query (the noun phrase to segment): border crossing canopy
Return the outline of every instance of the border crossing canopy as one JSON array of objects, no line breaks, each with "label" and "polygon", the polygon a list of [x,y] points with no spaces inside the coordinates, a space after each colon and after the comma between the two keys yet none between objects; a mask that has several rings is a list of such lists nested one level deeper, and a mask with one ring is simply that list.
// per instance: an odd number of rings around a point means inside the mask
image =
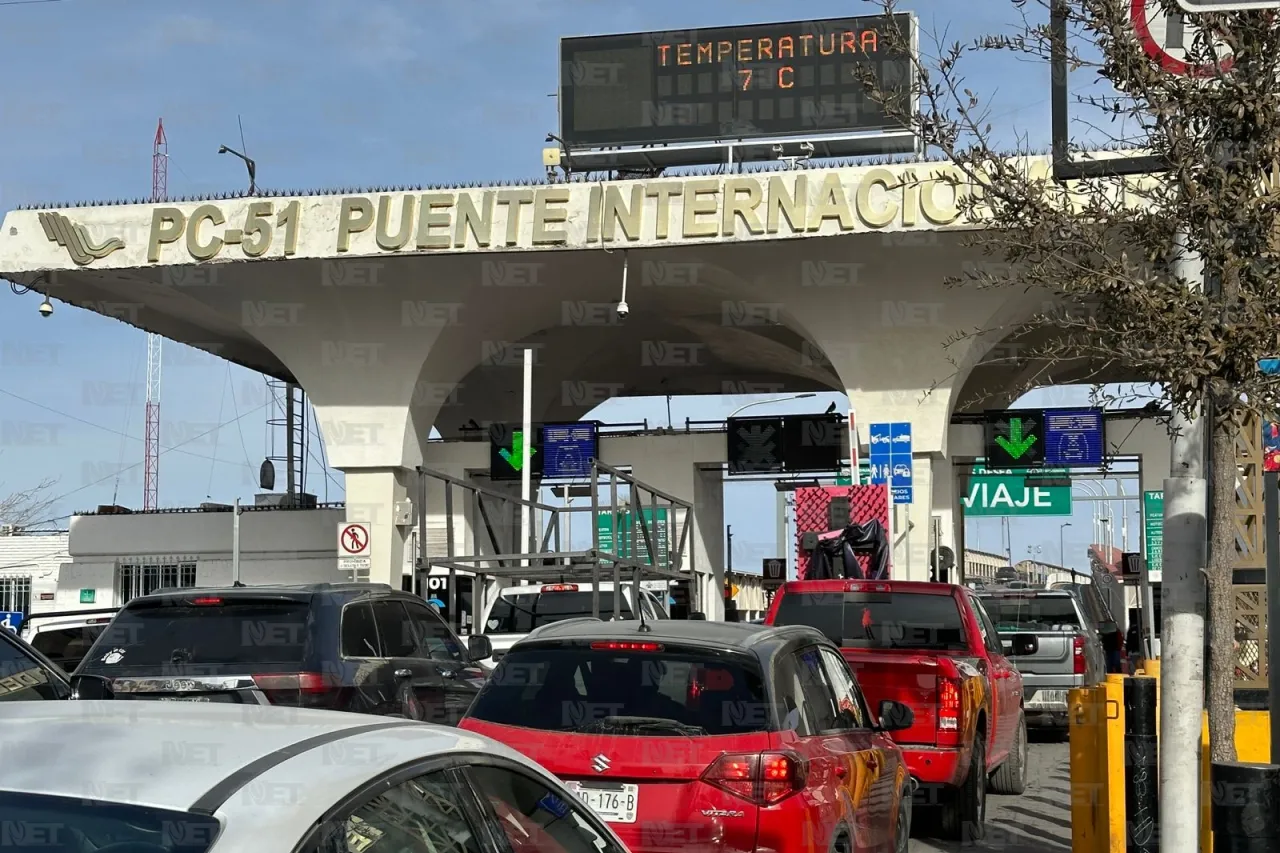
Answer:
[{"label": "border crossing canopy", "polygon": [[1274,9],[1280,9],[1280,0],[1178,0],[1179,5],[1185,10],[1192,13],[1206,13]]}]

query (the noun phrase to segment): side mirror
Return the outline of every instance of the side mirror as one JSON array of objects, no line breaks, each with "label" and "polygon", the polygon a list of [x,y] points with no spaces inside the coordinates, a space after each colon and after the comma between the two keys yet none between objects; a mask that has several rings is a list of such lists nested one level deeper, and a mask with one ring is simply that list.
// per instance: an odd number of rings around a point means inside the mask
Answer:
[{"label": "side mirror", "polygon": [[470,634],[467,641],[468,649],[468,654],[472,662],[484,660],[491,657],[493,653],[492,642],[488,636],[481,634]]},{"label": "side mirror", "polygon": [[696,611],[691,611],[688,616],[688,620],[701,621],[706,621],[706,617],[705,613]]},{"label": "side mirror", "polygon": [[111,681],[105,677],[88,675],[76,675],[71,678],[71,700],[103,700],[114,699],[114,693],[111,686]]},{"label": "side mirror", "polygon": [[891,700],[883,700],[879,707],[879,727],[881,731],[890,732],[905,730],[914,725],[914,713],[909,707],[902,703]]},{"label": "side mirror", "polygon": [[1038,638],[1032,634],[1015,634],[1012,640],[1012,656],[1028,656],[1036,654],[1039,649],[1039,645]]}]

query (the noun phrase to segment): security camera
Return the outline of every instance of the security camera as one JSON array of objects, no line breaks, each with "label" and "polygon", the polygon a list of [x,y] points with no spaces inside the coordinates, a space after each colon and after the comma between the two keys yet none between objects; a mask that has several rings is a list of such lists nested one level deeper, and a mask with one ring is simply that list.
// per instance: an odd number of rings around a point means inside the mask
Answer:
[{"label": "security camera", "polygon": [[40,305],[38,308],[40,315],[44,317],[49,317],[53,313],[54,309],[50,301],[46,298]]},{"label": "security camera", "polygon": [[629,306],[624,300],[618,303],[616,308],[617,314],[620,319],[625,319],[629,314]]}]

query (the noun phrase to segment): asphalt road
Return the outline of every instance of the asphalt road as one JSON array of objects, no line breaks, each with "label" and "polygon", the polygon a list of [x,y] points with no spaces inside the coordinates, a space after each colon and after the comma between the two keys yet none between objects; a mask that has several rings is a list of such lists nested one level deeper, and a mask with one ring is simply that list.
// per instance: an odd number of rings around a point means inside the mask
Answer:
[{"label": "asphalt road", "polygon": [[1069,755],[1067,743],[1037,743],[1034,738],[1029,750],[1029,786],[1022,796],[988,796],[986,839],[979,845],[964,848],[957,842],[940,841],[929,838],[912,838],[910,853],[939,853],[964,850],[973,851],[998,851],[1002,853],[1071,853],[1071,829],[1069,775]]}]

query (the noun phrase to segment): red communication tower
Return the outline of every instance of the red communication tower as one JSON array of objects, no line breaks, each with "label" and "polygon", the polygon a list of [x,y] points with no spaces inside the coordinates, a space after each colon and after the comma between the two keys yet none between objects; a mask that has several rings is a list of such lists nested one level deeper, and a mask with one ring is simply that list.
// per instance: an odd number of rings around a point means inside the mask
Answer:
[{"label": "red communication tower", "polygon": [[[162,337],[150,332],[147,339],[147,374],[144,447],[144,483],[143,510],[153,510],[158,508],[159,441],[160,425],[159,417],[162,351]],[[154,204],[163,201],[167,198],[167,166],[168,160],[167,141],[161,117],[158,123],[153,146],[153,174],[151,199]]]}]

